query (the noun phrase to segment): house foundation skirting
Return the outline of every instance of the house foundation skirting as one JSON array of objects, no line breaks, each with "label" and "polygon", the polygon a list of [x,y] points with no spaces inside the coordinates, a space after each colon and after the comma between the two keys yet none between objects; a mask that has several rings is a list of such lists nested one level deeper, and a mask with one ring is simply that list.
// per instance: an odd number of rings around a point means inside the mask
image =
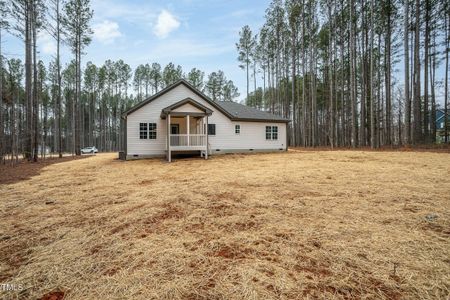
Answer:
[{"label": "house foundation skirting", "polygon": [[209,155],[231,154],[235,154],[252,153],[265,153],[282,152],[287,150],[283,148],[273,149],[217,149],[211,148],[209,152]]},{"label": "house foundation skirting", "polygon": [[[287,150],[283,148],[279,148],[277,149],[210,149],[208,156],[214,155],[233,154],[258,153],[266,153],[283,152]],[[163,154],[141,155],[127,155],[125,160],[136,160],[140,159],[159,158],[166,158],[168,154]],[[195,152],[200,152],[198,149],[193,151],[172,151],[172,155],[179,154],[183,154]]]}]

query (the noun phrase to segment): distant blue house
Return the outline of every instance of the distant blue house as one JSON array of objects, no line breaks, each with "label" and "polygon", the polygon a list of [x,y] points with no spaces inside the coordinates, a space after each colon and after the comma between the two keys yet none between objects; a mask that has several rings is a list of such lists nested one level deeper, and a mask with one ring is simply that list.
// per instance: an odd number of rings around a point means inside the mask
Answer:
[{"label": "distant blue house", "polygon": [[[436,112],[436,128],[437,142],[440,143],[444,142],[445,138],[445,122],[444,118],[445,114],[444,109],[438,109]],[[450,141],[450,112],[449,110],[447,117],[447,123],[448,131],[447,129],[448,137],[448,141]]]}]

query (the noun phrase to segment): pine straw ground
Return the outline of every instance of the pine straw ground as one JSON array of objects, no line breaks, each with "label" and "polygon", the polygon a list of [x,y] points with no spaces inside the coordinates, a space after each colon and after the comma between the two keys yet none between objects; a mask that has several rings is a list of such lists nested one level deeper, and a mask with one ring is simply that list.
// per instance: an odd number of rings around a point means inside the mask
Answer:
[{"label": "pine straw ground", "polygon": [[50,165],[29,180],[0,185],[0,283],[23,284],[22,292],[0,292],[0,298],[55,299],[121,299],[345,299],[448,299],[450,288],[450,154],[405,152],[321,151],[290,151],[286,153],[220,156],[209,160],[185,159],[169,164],[159,160],[122,162],[115,159],[116,154],[103,154],[85,159]]}]

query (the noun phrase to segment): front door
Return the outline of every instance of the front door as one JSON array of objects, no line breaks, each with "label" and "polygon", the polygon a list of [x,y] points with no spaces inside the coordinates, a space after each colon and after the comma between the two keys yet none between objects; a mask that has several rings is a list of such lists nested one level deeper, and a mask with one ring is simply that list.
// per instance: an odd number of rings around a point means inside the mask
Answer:
[{"label": "front door", "polygon": [[170,131],[171,135],[176,135],[171,137],[171,146],[180,146],[180,136],[178,136],[179,134],[179,124],[171,124],[170,127]]},{"label": "front door", "polygon": [[170,125],[171,129],[171,133],[172,135],[179,134],[179,124],[172,124]]}]

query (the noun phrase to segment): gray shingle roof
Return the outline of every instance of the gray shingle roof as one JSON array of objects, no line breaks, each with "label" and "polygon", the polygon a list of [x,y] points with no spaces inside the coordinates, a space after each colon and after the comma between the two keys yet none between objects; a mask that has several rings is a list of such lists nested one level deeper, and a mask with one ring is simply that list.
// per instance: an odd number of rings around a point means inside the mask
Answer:
[{"label": "gray shingle roof", "polygon": [[184,79],[177,80],[178,81],[143,101],[142,101],[123,113],[121,117],[126,118],[130,114],[162,95],[168,92],[181,84],[183,84],[193,92],[223,113],[232,120],[239,121],[257,121],[262,122],[266,121],[273,122],[289,122],[290,120],[277,115],[266,112],[234,102],[226,101],[221,101],[215,102],[194,87]]},{"label": "gray shingle roof", "polygon": [[289,119],[270,113],[258,110],[258,109],[244,105],[235,102],[227,101],[218,101],[217,103],[220,107],[231,115],[233,119],[243,120],[249,120],[270,121],[285,122],[289,122]]}]

